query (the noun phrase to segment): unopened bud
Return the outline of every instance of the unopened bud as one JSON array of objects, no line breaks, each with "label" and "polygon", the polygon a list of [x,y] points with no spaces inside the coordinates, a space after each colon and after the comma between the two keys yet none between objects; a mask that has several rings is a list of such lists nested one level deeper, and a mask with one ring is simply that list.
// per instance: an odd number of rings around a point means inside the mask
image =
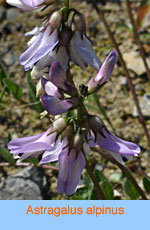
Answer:
[{"label": "unopened bud", "polygon": [[55,29],[59,28],[60,24],[61,26],[62,16],[60,11],[55,11],[51,16],[49,20],[49,23],[51,27],[51,31],[52,29],[51,34]]},{"label": "unopened bud", "polygon": [[36,86],[36,97],[43,95],[45,93],[42,86],[41,81],[42,80],[39,80]]},{"label": "unopened bud", "polygon": [[54,10],[54,6],[50,5],[46,8],[44,9],[46,10],[41,11],[41,9],[34,12],[35,16],[42,18],[40,17],[44,18],[43,17],[51,14]]},{"label": "unopened bud", "polygon": [[92,132],[98,133],[96,132],[101,132],[103,128],[105,128],[104,124],[100,118],[98,116],[94,115],[90,115],[88,118],[90,128],[94,131]]},{"label": "unopened bud", "polygon": [[48,80],[49,78],[49,69],[50,68],[46,67],[40,70],[39,69],[38,67],[34,66],[31,72],[31,77],[34,79],[38,79],[42,77],[43,77],[43,78]]},{"label": "unopened bud", "polygon": [[113,70],[116,62],[116,52],[117,51],[113,50],[106,59],[102,66],[101,67],[98,73],[89,81],[87,85],[88,87],[88,94],[94,93],[102,84],[106,82],[112,73]]},{"label": "unopened bud", "polygon": [[77,30],[82,34],[86,33],[86,24],[84,16],[81,14],[76,14],[76,16],[74,18],[74,22],[76,29]]},{"label": "unopened bud", "polygon": [[68,48],[68,43],[69,45],[72,35],[72,31],[70,29],[66,28],[64,28],[59,34],[59,42],[60,46],[64,46],[64,47]]},{"label": "unopened bud", "polygon": [[81,135],[79,134],[75,134],[72,139],[71,142],[72,149],[73,148],[78,152],[80,152],[81,148],[82,150],[83,143],[83,139]]},{"label": "unopened bud", "polygon": [[46,110],[44,112],[40,113],[40,119],[42,119],[49,114],[48,113]]},{"label": "unopened bud", "polygon": [[67,126],[65,130],[61,133],[61,138],[63,139],[65,137],[71,137],[71,136],[73,132],[73,127],[74,126],[71,125]]},{"label": "unopened bud", "polygon": [[62,132],[67,126],[67,122],[68,120],[69,119],[65,118],[62,117],[58,119],[53,122],[52,129],[51,133],[57,132],[58,133]]}]

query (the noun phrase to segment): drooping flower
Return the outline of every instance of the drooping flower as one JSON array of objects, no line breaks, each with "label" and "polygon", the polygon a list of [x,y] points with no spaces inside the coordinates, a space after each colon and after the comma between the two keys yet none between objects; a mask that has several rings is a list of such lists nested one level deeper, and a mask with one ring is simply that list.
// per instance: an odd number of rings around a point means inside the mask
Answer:
[{"label": "drooping flower", "polygon": [[45,94],[41,96],[43,106],[49,114],[56,115],[64,113],[73,108],[77,108],[78,104],[78,102],[77,98],[73,96],[71,97],[64,97],[64,93],[66,93],[69,95],[75,95],[76,91],[75,87],[69,82],[68,82],[62,69],[59,63],[58,64],[57,62],[52,64],[50,70],[49,75],[50,79],[48,80],[41,78],[42,85],[44,90],[45,90]]},{"label": "drooping flower", "polygon": [[89,65],[94,68],[94,69],[98,71],[99,70],[101,66],[101,62],[98,57],[97,57],[93,48],[92,45],[91,41],[87,38],[85,34],[81,35],[79,31],[75,31],[71,40],[70,45],[70,57],[73,62],[77,65],[81,67],[83,70],[86,69],[87,65]]},{"label": "drooping flower", "polygon": [[108,80],[113,71],[116,61],[116,52],[114,49],[108,56],[104,62],[96,75],[92,78],[90,80],[87,85],[88,87],[88,93],[90,94],[94,92],[104,83]]},{"label": "drooping flower", "polygon": [[82,136],[79,134],[73,134],[68,145],[62,152],[59,156],[59,171],[57,189],[60,194],[65,193],[68,195],[71,195],[76,191],[82,171],[84,168],[86,163],[84,154],[88,154],[88,150],[86,147],[87,142],[83,143],[83,141]]},{"label": "drooping flower", "polygon": [[24,11],[30,11],[42,6],[44,4],[44,0],[6,0],[7,3],[11,5],[19,8]]},{"label": "drooping flower", "polygon": [[139,146],[138,145],[128,141],[126,141],[117,137],[109,132],[102,121],[100,119],[98,116],[90,115],[89,118],[89,125],[90,129],[92,132],[89,131],[88,135],[88,139],[90,147],[94,147],[98,145],[99,146],[113,156],[116,160],[122,164],[124,164],[124,161],[132,160],[134,156],[138,156],[139,155],[141,151]]},{"label": "drooping flower", "polygon": [[49,60],[47,64],[46,58],[45,58],[47,54],[51,53],[55,46],[57,45],[58,41],[58,37],[57,30],[56,30],[51,34],[50,35],[51,29],[50,25],[48,25],[46,29],[43,31],[39,32],[39,34],[31,45],[20,57],[20,64],[24,66],[26,71],[27,70],[28,70],[34,66],[37,62],[43,58],[44,58],[45,62],[43,67],[42,65],[42,68],[49,66]]},{"label": "drooping flower", "polygon": [[59,118],[59,119],[55,121],[51,127],[45,132],[34,136],[28,137],[20,138],[10,141],[8,145],[8,149],[10,149],[10,154],[11,152],[14,156],[14,158],[19,158],[19,162],[27,158],[30,158],[37,157],[42,154],[49,151],[49,155],[52,157],[57,156],[62,149],[64,145],[64,141],[63,141],[60,139],[56,140],[57,134],[61,132],[67,125],[67,120],[64,118]]},{"label": "drooping flower", "polygon": [[65,193],[68,195],[72,195],[76,191],[82,171],[85,166],[85,158],[83,152],[88,153],[84,143],[82,141],[82,137],[77,134],[73,134],[73,129],[71,125],[66,126],[67,123],[61,118],[56,120],[50,128],[45,132],[41,134],[30,137],[20,138],[9,142],[8,147],[10,151],[14,156],[14,158],[19,158],[18,162],[28,158],[37,157],[41,155],[43,156],[38,164],[50,163],[48,162],[58,161],[59,169],[58,182],[57,186],[59,194]]}]

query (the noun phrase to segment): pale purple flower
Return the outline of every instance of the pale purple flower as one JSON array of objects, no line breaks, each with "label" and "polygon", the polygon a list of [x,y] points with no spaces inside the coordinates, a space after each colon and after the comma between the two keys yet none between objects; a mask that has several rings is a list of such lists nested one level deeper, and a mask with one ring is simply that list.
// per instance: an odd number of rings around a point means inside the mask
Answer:
[{"label": "pale purple flower", "polygon": [[101,62],[98,57],[97,57],[93,48],[92,45],[91,41],[87,38],[85,34],[84,33],[82,37],[79,31],[76,31],[73,35],[73,36],[70,43],[70,57],[73,62],[77,65],[79,66],[84,70],[87,66],[88,65],[92,66],[94,69],[98,71],[99,70],[101,66]]},{"label": "pale purple flower", "polygon": [[87,85],[88,87],[88,93],[90,94],[94,92],[104,83],[108,80],[113,71],[116,61],[116,52],[117,51],[113,50],[112,51],[108,56],[104,62],[96,75],[92,78],[91,79],[88,83]]},{"label": "pale purple flower", "polygon": [[[52,133],[52,126],[46,132],[41,134],[30,137],[16,139],[9,142],[8,147],[15,158],[19,158],[19,161],[29,158],[37,157],[42,154],[42,157],[39,164],[50,163],[48,162],[58,161],[59,168],[58,183],[57,187],[60,194],[65,193],[68,195],[72,195],[76,191],[82,171],[85,166],[85,158],[83,153],[80,149],[82,146],[81,144],[77,151],[74,144],[69,143],[67,136],[62,138],[60,133],[60,139],[57,135],[57,132]],[[86,147],[85,149],[83,145],[84,150],[86,151]]]},{"label": "pale purple flower", "polygon": [[7,3],[13,6],[17,7],[22,10],[25,11],[30,11],[35,9],[41,6],[44,2],[44,0],[6,0]]},{"label": "pale purple flower", "polygon": [[90,147],[94,147],[97,145],[104,149],[105,150],[113,156],[116,160],[122,164],[124,164],[124,161],[132,160],[134,156],[138,156],[139,155],[141,151],[139,146],[137,144],[127,141],[121,139],[110,133],[102,122],[99,117],[95,116],[90,116],[89,119],[89,126],[92,131],[88,133],[88,142],[90,146]]},{"label": "pale purple flower", "polygon": [[14,156],[14,158],[19,158],[19,162],[27,158],[30,158],[37,157],[46,151],[56,148],[60,145],[60,141],[59,141],[55,143],[55,138],[56,140],[57,133],[54,133],[50,134],[52,129],[51,127],[44,133],[42,133],[34,136],[28,137],[20,138],[10,141],[8,145],[8,149],[10,149],[10,154],[11,152]]},{"label": "pale purple flower", "polygon": [[42,66],[43,68],[50,65],[48,59],[48,64],[46,60],[48,54],[51,54],[55,46],[57,45],[58,41],[58,37],[57,30],[56,30],[51,34],[50,35],[51,29],[52,28],[48,25],[46,29],[43,30],[45,31],[40,31],[38,35],[29,47],[20,57],[20,64],[24,66],[26,71],[27,70],[28,70],[34,66],[37,62],[43,58],[45,63],[42,64],[45,66]]},{"label": "pale purple flower", "polygon": [[77,186],[79,182],[82,171],[84,169],[85,165],[85,158],[81,150],[78,154],[75,149],[71,149],[71,151],[68,146],[67,148],[64,149],[59,156],[59,171],[58,180],[57,189],[60,194],[66,193],[67,195],[71,195],[76,192]]},{"label": "pale purple flower", "polygon": [[56,156],[61,149],[63,149],[64,145],[65,145],[65,141],[57,138],[58,133],[61,133],[67,126],[67,119],[61,117],[56,120],[53,123],[47,131],[37,135],[29,137],[20,138],[10,141],[8,145],[8,149],[10,149],[10,153],[14,154],[14,158],[19,158],[19,162],[27,158],[30,158],[37,157],[42,154],[43,154],[42,159],[46,157],[48,152],[50,158]]},{"label": "pale purple flower", "polygon": [[76,97],[70,97],[64,98],[64,92],[71,95],[76,93],[76,89],[75,88],[72,84],[67,81],[65,74],[62,69],[58,62],[51,64],[50,73],[50,80],[46,80],[43,78],[41,78],[43,89],[45,90],[45,94],[41,96],[43,106],[48,113],[54,115],[56,115],[64,113],[73,108],[76,108],[78,105],[78,101]]}]

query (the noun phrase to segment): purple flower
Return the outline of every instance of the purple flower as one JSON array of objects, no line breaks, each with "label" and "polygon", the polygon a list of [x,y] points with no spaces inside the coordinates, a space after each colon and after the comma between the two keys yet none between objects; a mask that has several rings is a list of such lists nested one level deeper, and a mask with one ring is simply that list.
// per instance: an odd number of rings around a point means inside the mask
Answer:
[{"label": "purple flower", "polygon": [[[57,133],[54,133],[50,134],[51,132],[51,128],[49,128],[45,133],[41,133],[41,134],[29,137],[20,138],[10,141],[8,145],[8,149],[10,149],[10,154],[11,152],[14,156],[14,158],[19,158],[19,162],[27,158],[32,157],[30,158],[37,157],[46,151],[51,150],[58,147],[60,144],[60,142],[56,142],[55,144],[55,140]],[[52,154],[50,153],[49,153],[50,155]]]},{"label": "purple flower", "polygon": [[[44,29],[44,31],[39,32],[38,36],[35,39],[32,43],[30,47],[20,56],[20,64],[24,66],[26,71],[27,70],[28,70],[34,66],[37,62],[43,58],[42,63],[43,64],[42,68],[43,68],[50,65],[49,62],[49,58],[47,61],[47,55],[48,55],[52,52],[54,48],[57,44],[58,43],[58,39],[57,30],[53,30],[55,31],[51,34],[50,35],[51,29],[52,28],[48,25],[46,29]],[[44,62],[46,63],[43,63]]]},{"label": "purple flower", "polygon": [[75,64],[79,66],[83,69],[85,69],[87,66],[88,65],[92,66],[94,69],[98,71],[99,70],[101,66],[101,62],[96,55],[94,50],[93,49],[91,41],[86,37],[86,35],[81,36],[80,32],[78,31],[76,31],[73,36],[71,40],[70,47],[70,55],[71,59]]},{"label": "purple flower", "polygon": [[68,146],[67,148],[64,149],[59,156],[59,171],[58,180],[57,189],[60,194],[65,193],[68,195],[71,195],[76,192],[77,186],[79,182],[82,171],[84,169],[85,165],[85,158],[82,152],[77,153],[75,149],[71,149],[71,151]]},{"label": "purple flower", "polygon": [[108,80],[113,71],[116,61],[116,52],[117,51],[113,50],[106,59],[105,61],[102,65],[97,74],[89,81],[87,85],[88,87],[88,93],[90,94],[94,92],[104,83]]},{"label": "purple flower", "polygon": [[70,97],[64,98],[64,92],[71,95],[76,93],[76,89],[75,88],[71,83],[67,81],[66,77],[59,63],[54,63],[51,65],[50,72],[50,81],[46,80],[43,78],[41,79],[43,88],[45,90],[45,94],[41,97],[43,105],[46,110],[49,114],[56,115],[64,113],[73,108],[76,108],[78,105],[78,100],[74,97],[68,98]]},{"label": "purple flower", "polygon": [[36,8],[41,6],[44,2],[44,0],[6,0],[7,3],[11,5],[19,8],[24,11],[30,11],[36,9]]},{"label": "purple flower", "polygon": [[93,147],[97,145],[99,146],[111,154],[116,160],[122,164],[124,164],[124,161],[132,160],[133,156],[137,156],[139,155],[141,151],[139,146],[131,142],[123,140],[110,133],[102,122],[99,117],[95,116],[89,116],[89,124],[90,128],[94,134],[93,136],[90,131],[88,135],[88,138],[90,147]]},{"label": "purple flower", "polygon": [[[19,158],[19,162],[27,158],[36,157],[42,154],[42,157],[39,164],[50,163],[48,162],[58,161],[59,165],[58,186],[58,192],[62,194],[62,193],[66,193],[68,195],[72,195],[76,191],[77,187],[82,171],[85,166],[85,158],[83,153],[81,150],[82,146],[85,152],[87,150],[84,146],[80,137],[74,142],[76,135],[71,138],[69,143],[68,136],[72,134],[72,127],[67,126],[65,131],[64,124],[66,125],[66,123],[61,124],[61,127],[59,128],[60,123],[61,123],[63,118],[61,118],[61,121],[53,126],[51,127],[44,133],[30,137],[16,139],[9,142],[8,147],[15,158]],[[59,137],[57,132],[57,130],[61,131]]]}]

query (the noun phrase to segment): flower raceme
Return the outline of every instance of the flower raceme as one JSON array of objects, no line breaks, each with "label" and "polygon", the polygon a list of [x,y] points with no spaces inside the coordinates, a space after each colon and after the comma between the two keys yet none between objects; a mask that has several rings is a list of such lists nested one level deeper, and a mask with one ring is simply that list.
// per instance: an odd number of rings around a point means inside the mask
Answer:
[{"label": "flower raceme", "polygon": [[73,130],[72,126],[67,126],[67,122],[65,118],[60,118],[55,121],[51,127],[44,133],[37,135],[29,137],[21,138],[9,142],[8,147],[10,151],[14,156],[14,158],[19,158],[19,162],[27,158],[40,156],[42,153],[42,157],[39,164],[50,163],[48,162],[58,161],[59,168],[58,183],[57,187],[60,194],[64,193],[64,192],[68,195],[72,195],[76,191],[79,181],[81,173],[85,166],[85,160],[84,153],[88,151],[86,147],[86,143],[83,143],[82,138],[79,134],[73,134]]},{"label": "flower raceme", "polygon": [[[54,62],[59,62],[61,66],[64,70],[66,72],[68,68],[69,61],[73,61],[77,65],[84,69],[89,65],[93,67],[97,72],[101,66],[101,62],[96,55],[91,42],[88,38],[85,33],[83,33],[79,27],[77,31],[72,31],[70,27],[66,28],[62,28],[62,16],[60,10],[54,12],[51,16],[48,17],[44,24],[41,28],[36,27],[33,31],[24,34],[28,36],[33,36],[31,40],[28,43],[29,47],[26,50],[20,57],[20,64],[23,65],[26,71],[33,68],[31,75],[35,78],[42,77],[42,73],[40,77],[38,72],[44,72],[42,71],[45,67],[49,67]],[[82,18],[81,22],[84,20]]]}]

